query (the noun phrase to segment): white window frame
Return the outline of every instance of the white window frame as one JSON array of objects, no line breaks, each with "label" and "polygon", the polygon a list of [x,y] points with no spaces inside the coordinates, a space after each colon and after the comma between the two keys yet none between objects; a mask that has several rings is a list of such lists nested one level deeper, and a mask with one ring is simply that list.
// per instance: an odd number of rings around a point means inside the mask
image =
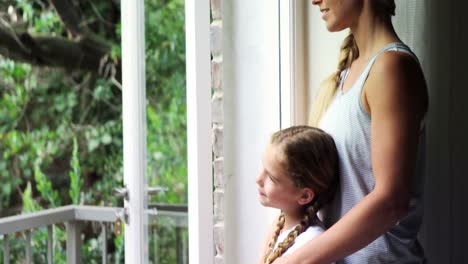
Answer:
[{"label": "white window frame", "polygon": [[189,263],[197,263],[212,264],[214,260],[213,213],[212,149],[211,136],[211,73],[210,50],[210,0],[185,0],[186,38],[187,112],[188,189],[189,249]]},{"label": "white window frame", "polygon": [[[189,240],[189,263],[197,263],[212,264],[214,259],[212,183],[211,130],[211,78],[209,21],[210,17],[209,0],[185,0],[186,28],[186,58],[187,90],[188,184]],[[124,182],[127,188],[129,199],[125,201],[126,212],[129,220],[125,227],[125,263],[148,263],[147,204],[146,159],[146,102],[144,6],[144,0],[123,0],[121,4],[122,30],[122,68],[122,73],[124,164]]]},{"label": "white window frame", "polygon": [[281,127],[285,128],[289,126],[308,123],[308,100],[305,75],[307,71],[306,65],[305,46],[306,32],[305,34],[306,25],[305,21],[306,5],[306,1],[288,0],[278,0],[279,8],[279,20],[280,66],[280,79]]}]

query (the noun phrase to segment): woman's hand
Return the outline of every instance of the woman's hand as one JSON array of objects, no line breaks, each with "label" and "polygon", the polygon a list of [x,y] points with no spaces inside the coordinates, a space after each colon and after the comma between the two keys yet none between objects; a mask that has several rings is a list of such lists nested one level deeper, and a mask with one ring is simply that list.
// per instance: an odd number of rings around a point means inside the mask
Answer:
[{"label": "woman's hand", "polygon": [[298,262],[295,262],[292,257],[291,255],[286,255],[288,256],[283,256],[276,259],[273,263],[274,264],[298,264]]}]

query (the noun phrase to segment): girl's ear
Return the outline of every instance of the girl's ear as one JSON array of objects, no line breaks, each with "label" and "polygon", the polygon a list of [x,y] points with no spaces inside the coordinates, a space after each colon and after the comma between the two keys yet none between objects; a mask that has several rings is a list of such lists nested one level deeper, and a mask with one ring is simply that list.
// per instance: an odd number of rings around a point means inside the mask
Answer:
[{"label": "girl's ear", "polygon": [[298,200],[299,205],[304,205],[309,203],[314,199],[315,195],[314,191],[312,189],[308,188],[303,188],[301,191],[301,195],[299,199]]}]

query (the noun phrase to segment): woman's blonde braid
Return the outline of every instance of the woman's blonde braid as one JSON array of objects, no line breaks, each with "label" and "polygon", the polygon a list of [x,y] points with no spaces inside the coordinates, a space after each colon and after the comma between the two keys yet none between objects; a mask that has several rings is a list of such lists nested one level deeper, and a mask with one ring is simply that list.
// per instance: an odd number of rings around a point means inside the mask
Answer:
[{"label": "woman's blonde braid", "polygon": [[318,94],[314,102],[309,122],[311,126],[317,126],[322,116],[327,109],[332,99],[336,92],[341,80],[341,73],[346,69],[350,67],[353,61],[359,57],[359,51],[353,34],[351,32],[344,40],[342,44],[341,49],[340,55],[336,71],[325,80],[322,84]]}]

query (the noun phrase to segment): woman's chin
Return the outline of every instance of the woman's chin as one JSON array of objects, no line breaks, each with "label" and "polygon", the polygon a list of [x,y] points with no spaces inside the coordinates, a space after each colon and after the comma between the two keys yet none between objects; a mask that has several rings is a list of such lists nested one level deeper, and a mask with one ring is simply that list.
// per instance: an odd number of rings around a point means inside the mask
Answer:
[{"label": "woman's chin", "polygon": [[330,21],[328,22],[326,22],[326,27],[329,32],[339,32],[343,30],[347,29],[347,27],[340,26],[335,23],[333,23]]},{"label": "woman's chin", "polygon": [[326,26],[328,31],[331,32],[338,32],[343,30],[343,29],[335,27],[334,25],[329,25],[327,24]]}]

